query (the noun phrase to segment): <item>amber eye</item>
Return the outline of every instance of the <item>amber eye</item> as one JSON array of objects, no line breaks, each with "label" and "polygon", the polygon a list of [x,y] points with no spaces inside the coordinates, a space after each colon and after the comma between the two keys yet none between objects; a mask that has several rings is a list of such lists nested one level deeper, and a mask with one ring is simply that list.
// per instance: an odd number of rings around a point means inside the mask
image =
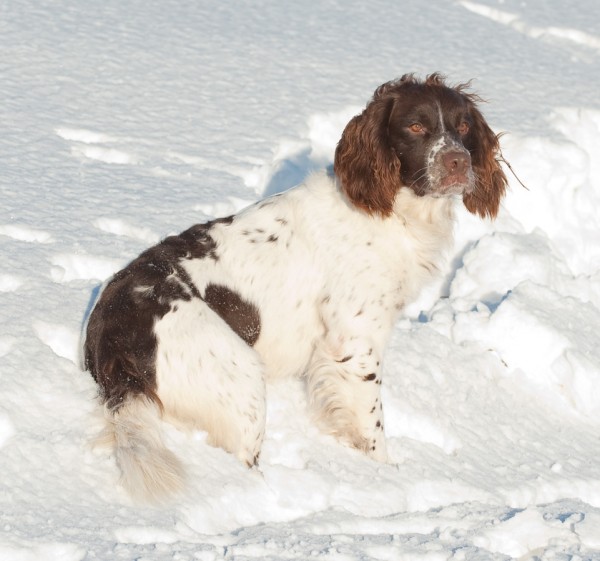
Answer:
[{"label": "amber eye", "polygon": [[457,132],[462,136],[466,135],[469,131],[469,124],[463,120],[457,128]]},{"label": "amber eye", "polygon": [[424,127],[419,123],[414,123],[408,127],[414,133],[420,133],[424,131]]}]

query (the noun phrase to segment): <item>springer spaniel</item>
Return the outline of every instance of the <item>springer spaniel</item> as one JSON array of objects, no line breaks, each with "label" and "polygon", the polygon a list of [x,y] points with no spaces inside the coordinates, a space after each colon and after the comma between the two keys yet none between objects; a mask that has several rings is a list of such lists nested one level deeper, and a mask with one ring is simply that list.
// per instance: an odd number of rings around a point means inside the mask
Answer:
[{"label": "springer spaniel", "polygon": [[270,379],[291,376],[305,376],[310,405],[321,428],[379,462],[387,459],[380,394],[383,355],[388,337],[400,310],[418,294],[422,286],[443,268],[445,251],[452,245],[454,201],[461,199],[468,210],[483,217],[495,218],[507,183],[498,161],[499,142],[475,105],[479,98],[466,90],[466,86],[448,87],[437,73],[422,81],[408,75],[380,86],[362,113],[349,121],[336,148],[333,174],[317,173],[301,185],[257,203],[238,214],[197,225],[148,249],[108,282],[88,319],[84,364],[99,385],[107,419],[106,436],[114,446],[124,485],[137,499],[158,500],[183,486],[182,463],[162,444],[160,418],[177,425],[207,431],[209,442],[234,454],[247,466],[257,465],[265,428],[265,383]]}]

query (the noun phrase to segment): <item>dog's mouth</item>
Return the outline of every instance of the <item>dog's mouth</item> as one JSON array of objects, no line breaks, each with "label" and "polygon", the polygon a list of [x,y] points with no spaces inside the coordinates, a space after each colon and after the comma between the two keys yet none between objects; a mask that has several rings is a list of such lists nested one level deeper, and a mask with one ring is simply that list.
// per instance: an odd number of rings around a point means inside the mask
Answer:
[{"label": "dog's mouth", "polygon": [[435,190],[441,195],[457,195],[468,194],[472,192],[474,183],[473,179],[473,175],[469,167],[468,172],[462,173],[449,173],[440,180],[439,185],[439,189]]},{"label": "dog's mouth", "polygon": [[469,194],[474,191],[475,183],[474,175],[470,167],[466,172],[440,174],[442,173],[433,173],[427,174],[427,177],[422,177],[410,183],[411,189],[419,196],[429,195],[438,198],[459,195]]}]

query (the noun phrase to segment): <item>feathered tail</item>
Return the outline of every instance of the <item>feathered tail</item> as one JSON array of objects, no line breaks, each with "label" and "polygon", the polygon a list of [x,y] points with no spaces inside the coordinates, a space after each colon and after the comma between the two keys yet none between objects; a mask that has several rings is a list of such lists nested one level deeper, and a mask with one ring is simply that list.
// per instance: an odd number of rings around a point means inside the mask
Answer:
[{"label": "feathered tail", "polygon": [[105,407],[106,428],[100,439],[103,443],[110,444],[114,447],[117,463],[122,473],[121,483],[135,500],[148,503],[161,503],[183,489],[185,477],[183,466],[176,456],[164,446],[161,433],[159,407],[144,396],[130,397],[127,402],[115,410]]}]

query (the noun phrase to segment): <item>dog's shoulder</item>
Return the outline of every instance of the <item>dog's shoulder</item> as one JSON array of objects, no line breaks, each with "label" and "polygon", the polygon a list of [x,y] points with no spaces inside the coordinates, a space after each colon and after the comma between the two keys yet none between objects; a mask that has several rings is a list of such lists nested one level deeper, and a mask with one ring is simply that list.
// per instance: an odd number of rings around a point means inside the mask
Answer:
[{"label": "dog's shoulder", "polygon": [[306,240],[312,237],[312,243],[317,243],[317,239],[332,221],[344,211],[345,203],[334,176],[323,171],[311,174],[304,182],[285,191],[258,201],[242,210],[222,223],[218,221],[211,223],[211,235],[220,246],[241,245],[260,246],[264,244],[274,247],[289,242],[291,237],[299,237]]}]

